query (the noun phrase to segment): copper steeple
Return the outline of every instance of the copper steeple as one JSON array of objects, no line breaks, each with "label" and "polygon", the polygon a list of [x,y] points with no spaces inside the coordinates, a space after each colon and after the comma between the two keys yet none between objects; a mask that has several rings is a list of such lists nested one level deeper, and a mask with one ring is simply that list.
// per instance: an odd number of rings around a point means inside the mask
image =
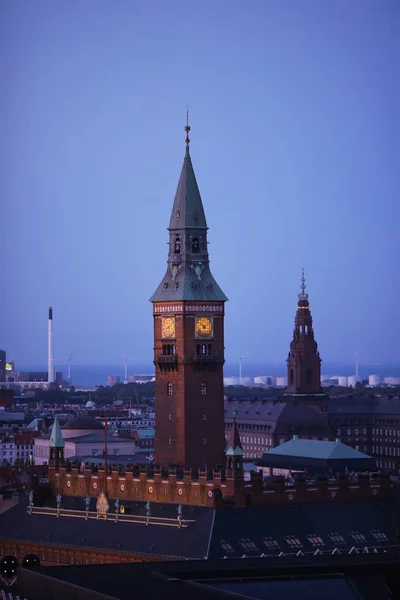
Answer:
[{"label": "copper steeple", "polygon": [[309,296],[306,292],[304,269],[302,269],[301,287],[301,291],[298,295],[298,301],[293,336],[287,360],[288,378],[288,394],[295,394],[309,395],[321,393],[320,372],[320,367],[321,361],[318,350],[318,345],[314,338],[313,323],[309,303]]},{"label": "copper steeple", "polygon": [[189,149],[190,140],[189,133],[191,129],[187,112],[185,129],[186,135],[186,151],[169,223],[169,246],[167,271],[156,291],[151,298],[151,302],[183,300],[203,301],[227,301],[226,297],[212,275],[209,266],[207,231],[208,229],[203,205],[193,167]]}]

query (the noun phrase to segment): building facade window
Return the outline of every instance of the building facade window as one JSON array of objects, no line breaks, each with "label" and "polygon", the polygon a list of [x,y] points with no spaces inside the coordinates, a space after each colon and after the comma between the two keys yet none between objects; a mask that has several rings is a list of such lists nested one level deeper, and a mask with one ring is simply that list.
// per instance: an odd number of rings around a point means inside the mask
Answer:
[{"label": "building facade window", "polygon": [[206,396],[207,394],[207,383],[203,382],[201,384],[201,394],[202,396]]},{"label": "building facade window", "polygon": [[169,382],[167,386],[167,392],[168,396],[172,396],[173,394],[173,384]]}]

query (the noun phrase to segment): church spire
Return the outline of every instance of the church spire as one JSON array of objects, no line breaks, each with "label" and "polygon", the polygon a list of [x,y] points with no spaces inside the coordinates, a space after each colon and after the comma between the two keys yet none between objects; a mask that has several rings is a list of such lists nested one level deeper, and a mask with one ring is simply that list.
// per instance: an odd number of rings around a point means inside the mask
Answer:
[{"label": "church spire", "polygon": [[57,414],[55,417],[52,429],[49,445],[49,466],[57,469],[58,468],[64,465],[64,441],[62,435],[61,429],[59,424]]},{"label": "church spire", "polygon": [[241,443],[240,436],[235,415],[233,418],[232,427],[229,436],[227,448],[226,453],[227,456],[231,455],[236,456],[243,456],[243,451]]},{"label": "church spire", "polygon": [[318,345],[314,338],[313,323],[309,303],[309,296],[306,292],[304,269],[302,269],[302,273],[300,291],[298,295],[298,299],[293,336],[287,361],[288,375],[288,394],[295,394],[309,395],[321,393],[320,372],[320,367],[321,361],[318,350]]},{"label": "church spire", "polygon": [[189,122],[189,113],[187,109],[185,128],[186,136],[186,149],[182,168],[175,196],[168,229],[169,235],[168,269],[164,278],[151,298],[151,302],[164,301],[190,300],[218,301],[227,301],[226,297],[211,274],[209,262],[207,233],[208,229],[203,204],[195,175],[189,150],[190,142],[189,133],[191,129]]}]

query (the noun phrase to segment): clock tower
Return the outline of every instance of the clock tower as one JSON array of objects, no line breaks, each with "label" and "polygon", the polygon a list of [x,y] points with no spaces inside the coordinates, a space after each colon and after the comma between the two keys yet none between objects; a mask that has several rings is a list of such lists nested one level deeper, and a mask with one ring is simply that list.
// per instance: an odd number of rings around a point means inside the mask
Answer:
[{"label": "clock tower", "polygon": [[186,151],[169,224],[169,249],[166,273],[152,297],[154,324],[154,360],[156,371],[156,389],[155,462],[163,467],[176,465],[196,471],[200,468],[212,469],[218,465],[223,465],[225,448],[223,370],[224,358],[224,304],[227,298],[211,274],[209,263],[206,218],[189,151],[189,126],[187,122],[186,128]]}]

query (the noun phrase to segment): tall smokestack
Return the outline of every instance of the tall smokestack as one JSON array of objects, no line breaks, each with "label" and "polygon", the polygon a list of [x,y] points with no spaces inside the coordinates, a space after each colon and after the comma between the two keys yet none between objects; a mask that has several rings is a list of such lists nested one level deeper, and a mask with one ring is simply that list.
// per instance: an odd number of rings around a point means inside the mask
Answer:
[{"label": "tall smokestack", "polygon": [[54,373],[53,344],[53,333],[52,329],[53,311],[52,307],[49,307],[48,328],[48,383],[54,383]]}]

